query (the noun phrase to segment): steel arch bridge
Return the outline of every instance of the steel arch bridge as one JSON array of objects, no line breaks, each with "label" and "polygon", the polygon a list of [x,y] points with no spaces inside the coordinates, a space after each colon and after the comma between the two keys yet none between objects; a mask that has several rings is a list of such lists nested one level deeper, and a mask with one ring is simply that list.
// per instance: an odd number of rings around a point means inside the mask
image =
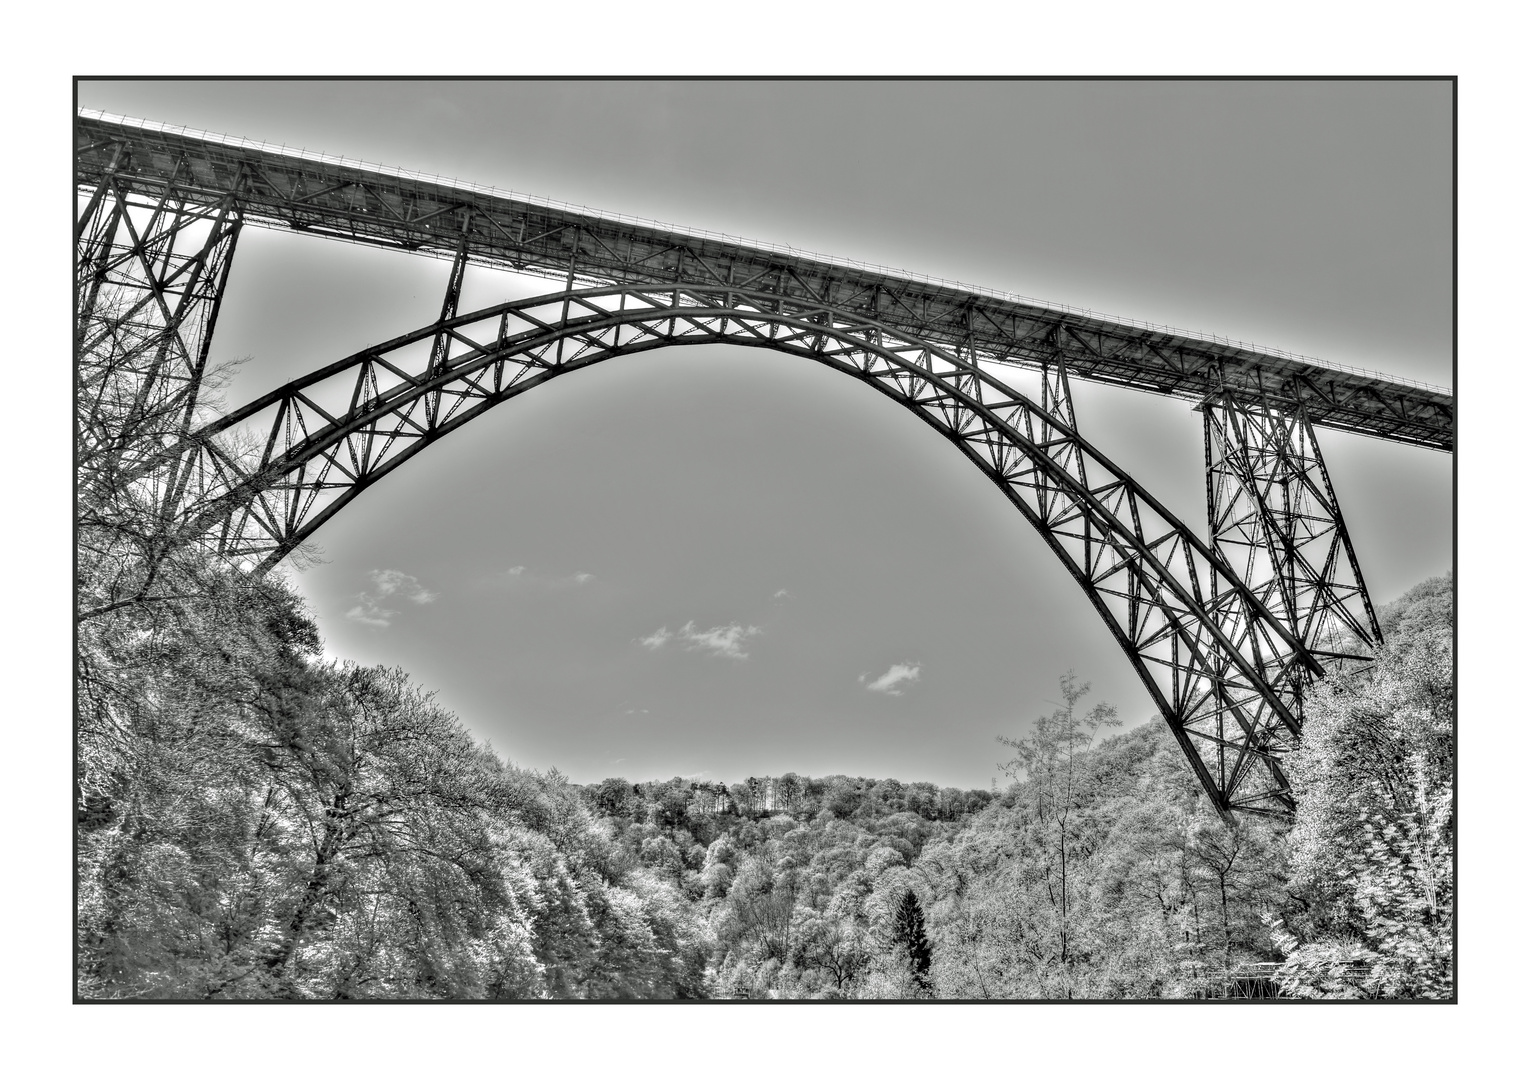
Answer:
[{"label": "steel arch bridge", "polygon": [[[1073,575],[1137,672],[1219,812],[1286,813],[1294,803],[1280,763],[1300,734],[1306,688],[1333,667],[1367,663],[1382,638],[1320,453],[1314,424],[1450,451],[1455,417],[1449,392],[1227,342],[1206,340],[870,267],[590,213],[434,179],[87,112],[76,119],[77,424],[81,460],[124,433],[106,430],[102,401],[132,398],[139,411],[175,419],[178,432],[131,456],[126,479],[181,543],[201,545],[256,573],[276,565],[361,492],[429,445],[497,405],[559,375],[613,358],[672,345],[722,343],[765,348],[825,363],[894,399],[942,434],[995,483]],[[197,411],[207,353],[240,229],[246,222],[451,258],[440,318],[413,332],[332,363],[210,421]],[[1202,540],[1076,430],[1070,376],[1190,399],[1203,414],[1210,536]],[[560,278],[562,286],[542,296],[458,313],[463,274],[473,262]],[[983,368],[1000,362],[1042,372],[1041,400],[1021,395]]]}]

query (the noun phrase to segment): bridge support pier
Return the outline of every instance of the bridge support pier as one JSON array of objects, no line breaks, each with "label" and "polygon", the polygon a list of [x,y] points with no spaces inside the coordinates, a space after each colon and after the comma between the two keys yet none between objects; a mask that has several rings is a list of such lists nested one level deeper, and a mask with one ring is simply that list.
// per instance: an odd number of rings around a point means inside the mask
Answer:
[{"label": "bridge support pier", "polygon": [[[1242,397],[1224,388],[1208,396],[1198,408],[1202,412],[1210,542],[1271,614],[1299,639],[1328,674],[1369,664],[1383,638],[1314,431],[1300,403]],[[1267,746],[1274,775],[1279,775],[1279,759],[1291,746]],[[1310,677],[1295,681],[1297,712]]]},{"label": "bridge support pier", "polygon": [[146,449],[161,455],[169,442],[184,440],[194,427],[212,337],[242,223],[238,181],[214,203],[185,189],[196,181],[184,159],[176,165],[172,182],[147,193],[135,190],[130,174],[132,146],[118,143],[111,167],[81,205],[76,230],[76,409],[80,483],[113,485],[123,476],[139,476],[156,490],[144,493],[169,509],[179,503],[184,480],[175,468],[144,471]]}]

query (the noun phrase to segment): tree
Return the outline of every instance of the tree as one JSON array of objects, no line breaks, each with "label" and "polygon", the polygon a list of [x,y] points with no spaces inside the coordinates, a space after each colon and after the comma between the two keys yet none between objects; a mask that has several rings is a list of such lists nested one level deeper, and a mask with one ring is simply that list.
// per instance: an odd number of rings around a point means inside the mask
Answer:
[{"label": "tree", "polygon": [[1452,580],[1448,577],[1423,582],[1383,613],[1380,621],[1389,638],[1370,669],[1326,679],[1310,695],[1301,744],[1287,764],[1298,806],[1290,840],[1294,884],[1310,910],[1285,921],[1272,919],[1274,937],[1288,955],[1278,979],[1286,992],[1301,996],[1449,997],[1453,993],[1454,695]]},{"label": "tree", "polygon": [[794,813],[798,810],[804,794],[804,787],[802,778],[793,772],[787,772],[776,780],[776,789],[778,801],[778,808]]},{"label": "tree", "polygon": [[1183,845],[1191,889],[1208,886],[1216,909],[1224,973],[1234,970],[1236,953],[1257,934],[1261,903],[1272,909],[1276,885],[1283,884],[1284,868],[1279,853],[1279,838],[1268,822],[1244,819],[1230,824],[1204,810],[1198,801],[1199,813],[1188,822]]},{"label": "tree", "polygon": [[828,779],[828,785],[823,802],[823,807],[842,819],[848,819],[855,816],[863,801],[862,793],[857,782],[845,776],[836,776]]},{"label": "tree", "polygon": [[1089,692],[1090,684],[1080,683],[1071,670],[1058,680],[1064,701],[1049,714],[1038,718],[1031,736],[1019,740],[998,735],[997,741],[1015,750],[1015,757],[998,766],[1008,777],[1026,777],[1029,801],[1035,808],[1034,827],[1042,847],[1041,880],[1048,905],[1055,910],[1056,960],[1060,972],[1064,997],[1072,997],[1074,886],[1070,886],[1070,847],[1075,839],[1073,817],[1079,805],[1076,764],[1079,753],[1089,747],[1100,728],[1120,726],[1115,706],[1103,702],[1082,713],[1077,705]]},{"label": "tree", "polygon": [[740,940],[758,952],[761,957],[783,961],[789,956],[791,943],[791,922],[800,882],[798,872],[792,868],[778,874],[765,858],[752,854],[744,859],[729,889],[726,900],[732,922],[734,940]]},{"label": "tree", "polygon": [[928,995],[931,991],[930,971],[931,961],[931,948],[925,933],[925,924],[923,911],[912,889],[905,889],[895,910],[891,933],[896,947],[906,956],[910,971],[921,993]]},{"label": "tree", "polygon": [[[794,914],[792,928],[792,947],[789,959],[793,967],[809,973],[821,973],[823,988],[808,981],[807,991],[815,996],[850,997],[868,965],[871,957],[867,932],[854,918],[839,916],[807,907],[799,907]],[[832,991],[826,984],[832,979]]]},{"label": "tree", "polygon": [[591,794],[591,800],[596,812],[605,816],[630,818],[636,808],[637,801],[634,792],[634,787],[624,778],[608,778],[600,783]]}]

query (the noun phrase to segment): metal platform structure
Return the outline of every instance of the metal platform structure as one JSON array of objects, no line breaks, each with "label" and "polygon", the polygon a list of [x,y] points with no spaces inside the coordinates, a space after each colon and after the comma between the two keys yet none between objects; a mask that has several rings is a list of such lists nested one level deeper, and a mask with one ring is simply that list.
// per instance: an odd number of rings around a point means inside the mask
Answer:
[{"label": "metal platform structure", "polygon": [[[1449,391],[1284,354],[893,271],[262,144],[83,112],[76,118],[78,435],[81,462],[110,445],[138,447],[116,480],[155,503],[180,542],[200,544],[253,572],[272,568],[361,492],[423,449],[488,410],[555,377],[621,355],[675,345],[729,342],[799,355],[837,369],[894,399],[941,433],[994,482],[1067,567],[1124,650],[1219,812],[1288,813],[1293,802],[1279,762],[1299,737],[1306,688],[1334,667],[1367,663],[1382,638],[1317,444],[1316,428],[1332,428],[1447,452],[1454,448],[1454,401]],[[239,230],[251,224],[450,259],[441,313],[430,325],[324,366],[227,415],[205,422],[195,408]],[[1186,399],[1204,414],[1210,537],[1200,538],[1081,435],[1071,405],[1072,378]],[[460,314],[462,275],[474,264],[555,278],[549,294]],[[993,364],[1040,371],[1042,399],[1035,402],[993,376]],[[142,447],[132,441],[134,422],[178,417],[177,435]]]}]

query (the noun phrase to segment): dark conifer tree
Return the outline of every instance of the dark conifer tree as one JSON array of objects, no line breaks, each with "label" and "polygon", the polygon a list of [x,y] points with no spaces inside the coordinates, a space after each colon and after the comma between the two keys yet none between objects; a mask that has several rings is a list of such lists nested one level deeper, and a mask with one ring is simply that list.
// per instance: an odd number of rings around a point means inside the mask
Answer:
[{"label": "dark conifer tree", "polygon": [[931,949],[925,931],[923,911],[913,890],[905,890],[896,912],[893,929],[894,939],[907,954],[914,979],[922,992],[928,993],[931,989],[929,974],[931,962]]}]

